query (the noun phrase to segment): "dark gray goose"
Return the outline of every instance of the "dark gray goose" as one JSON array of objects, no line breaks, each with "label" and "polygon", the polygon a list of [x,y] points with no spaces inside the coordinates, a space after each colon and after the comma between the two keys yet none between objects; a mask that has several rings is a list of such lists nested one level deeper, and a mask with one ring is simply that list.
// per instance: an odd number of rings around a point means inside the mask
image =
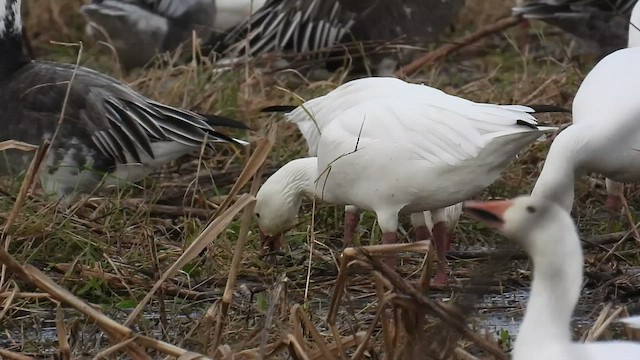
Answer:
[{"label": "dark gray goose", "polygon": [[[217,132],[212,126],[217,125],[244,128],[242,124],[233,120],[214,116],[207,116],[161,104],[148,99],[112,78],[87,68],[79,67],[73,79],[63,120],[52,142],[39,175],[45,192],[72,199],[74,193],[93,191],[97,186],[139,181],[155,168],[201,147],[204,141],[219,141],[237,144],[244,142]],[[38,145],[51,138],[56,131],[68,84],[72,77],[75,66],[50,62],[34,61],[23,51],[20,0],[0,0],[0,100],[0,117],[5,125],[0,130],[0,142],[11,139]],[[30,159],[25,153],[4,153],[6,169],[21,171],[26,168]]]},{"label": "dark gray goose", "polygon": [[113,45],[124,68],[128,69],[145,65],[158,53],[175,50],[181,44],[191,39],[193,30],[199,38],[207,42],[212,35],[221,33],[243,21],[263,5],[265,0],[92,0],[92,3],[81,6],[81,12],[88,21],[87,30],[90,36]]},{"label": "dark gray goose", "polygon": [[[330,54],[329,49],[343,49],[345,44],[355,41],[372,43],[379,54],[381,42],[405,41],[415,43],[435,40],[453,21],[464,4],[464,0],[268,0],[258,11],[224,35],[214,40],[214,49],[224,55],[225,59],[235,59],[273,52],[281,52],[292,54],[321,52],[326,55]],[[361,55],[363,48],[359,45],[349,54],[353,57]],[[389,75],[382,68],[375,71],[380,75]]]},{"label": "dark gray goose", "polygon": [[555,26],[580,39],[591,48],[602,55],[606,55],[616,50],[626,47],[629,22],[632,10],[637,0],[515,0],[514,15],[520,15],[527,19],[541,20]]}]

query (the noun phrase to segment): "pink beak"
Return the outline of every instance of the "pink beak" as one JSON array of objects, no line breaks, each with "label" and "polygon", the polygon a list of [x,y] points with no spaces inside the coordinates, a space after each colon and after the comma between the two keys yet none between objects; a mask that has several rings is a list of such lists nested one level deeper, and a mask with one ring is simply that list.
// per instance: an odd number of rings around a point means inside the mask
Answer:
[{"label": "pink beak", "polygon": [[269,252],[279,251],[282,246],[283,236],[282,232],[272,236],[266,234],[260,229],[259,233],[262,246],[262,249],[267,248]]},{"label": "pink beak", "polygon": [[494,228],[498,229],[504,224],[504,214],[509,207],[513,205],[512,200],[494,200],[492,201],[468,201],[464,203],[464,211],[471,217],[485,223]]}]

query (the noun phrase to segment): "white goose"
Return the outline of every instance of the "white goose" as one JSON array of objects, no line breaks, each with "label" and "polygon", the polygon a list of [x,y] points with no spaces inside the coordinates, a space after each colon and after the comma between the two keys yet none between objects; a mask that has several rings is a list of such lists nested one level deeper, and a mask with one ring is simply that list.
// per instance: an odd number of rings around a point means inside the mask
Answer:
[{"label": "white goose", "polygon": [[[396,95],[400,92],[406,92],[409,96],[417,89],[421,91],[435,90],[434,94],[440,94],[440,90],[425,87],[421,85],[412,84],[393,78],[364,78],[357,81],[351,81],[324,95],[305,102],[299,106],[276,106],[266,108],[262,111],[290,111],[285,115],[288,121],[296,124],[307,142],[309,156],[317,157],[318,146],[323,129],[334,120],[338,118],[339,114],[364,101]],[[439,284],[446,284],[446,265],[445,254],[450,248],[452,237],[452,233],[456,226],[462,211],[462,202],[442,209],[436,209],[433,214],[428,211],[412,214],[411,219],[414,226],[416,241],[428,239],[433,235],[439,256],[438,269],[434,283]],[[351,205],[345,206],[343,242],[345,247],[351,244],[359,221],[358,208]],[[263,242],[269,243],[269,239],[262,233]]]},{"label": "white goose", "polygon": [[[528,252],[533,262],[533,278],[530,296],[525,315],[513,348],[512,357],[515,360],[543,359],[548,360],[567,360],[571,359],[590,360],[612,359],[621,360],[635,360],[640,358],[640,343],[618,341],[612,342],[572,343],[570,326],[571,316],[579,298],[583,276],[583,257],[579,238],[574,224],[568,212],[553,202],[527,196],[523,196],[512,200],[477,202],[466,202],[464,209],[469,215],[492,226],[506,237],[517,242]],[[629,318],[626,323],[637,327],[640,323],[636,318]]]},{"label": "white goose", "polygon": [[[568,211],[572,208],[574,193],[574,180],[576,175],[589,172],[599,173],[605,175],[608,194],[607,204],[610,209],[618,209],[623,202],[623,182],[640,182],[640,125],[637,120],[640,115],[640,106],[634,95],[640,85],[640,73],[637,65],[640,61],[639,31],[631,26],[629,48],[616,51],[600,61],[585,78],[577,92],[573,102],[573,124],[560,133],[555,139],[550,149],[543,169],[531,195],[544,197],[557,201]],[[633,11],[632,22],[638,22],[640,15],[639,7],[637,3]]]},{"label": "white goose", "polygon": [[[353,81],[379,82],[395,93],[361,101],[343,110],[333,121],[321,128],[322,134],[318,143],[317,158],[299,159],[288,164],[266,182],[257,195],[256,214],[260,228],[268,236],[278,236],[294,224],[303,194],[310,193],[327,202],[338,204],[348,204],[376,212],[383,234],[382,243],[395,243],[399,215],[443,208],[467,199],[492,183],[520,150],[544,133],[556,130],[549,127],[539,127],[531,114],[536,110],[524,106],[483,104],[452,96],[428,86],[411,84],[392,78],[370,78]],[[339,108],[342,98],[337,98],[334,105]]]}]

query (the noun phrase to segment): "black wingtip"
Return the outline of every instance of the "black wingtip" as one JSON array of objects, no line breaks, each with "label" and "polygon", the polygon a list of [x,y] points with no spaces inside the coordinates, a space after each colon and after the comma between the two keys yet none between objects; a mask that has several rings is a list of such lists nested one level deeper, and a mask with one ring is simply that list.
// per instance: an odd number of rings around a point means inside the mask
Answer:
[{"label": "black wingtip", "polygon": [[556,112],[567,113],[571,113],[571,111],[562,107],[553,105],[541,105],[535,104],[537,105],[525,105],[528,107],[533,109],[535,113],[545,113]]},{"label": "black wingtip", "polygon": [[213,127],[217,126],[221,127],[225,127],[244,130],[253,130],[243,123],[237,120],[223,116],[218,115],[204,114],[198,113],[206,119],[208,124]]},{"label": "black wingtip", "polygon": [[235,139],[229,136],[214,130],[206,130],[208,134],[217,139],[218,140],[222,141],[238,146],[242,146],[245,145],[239,142]]},{"label": "black wingtip", "polygon": [[275,105],[273,106],[269,106],[264,108],[259,111],[264,112],[288,112],[292,111],[299,106],[283,105]]}]

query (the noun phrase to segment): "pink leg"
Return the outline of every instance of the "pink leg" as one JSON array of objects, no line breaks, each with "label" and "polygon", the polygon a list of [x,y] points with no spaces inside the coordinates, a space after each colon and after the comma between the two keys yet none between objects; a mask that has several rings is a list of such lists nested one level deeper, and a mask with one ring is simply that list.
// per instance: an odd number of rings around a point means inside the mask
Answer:
[{"label": "pink leg", "polygon": [[433,284],[438,285],[447,285],[447,262],[446,260],[447,244],[449,241],[447,232],[447,225],[443,222],[439,222],[434,225],[432,231],[436,248],[437,260],[436,276],[435,276]]},{"label": "pink leg", "polygon": [[529,20],[525,20],[519,25],[518,32],[518,40],[520,46],[520,50],[524,52],[529,45],[529,37],[528,33],[530,28],[531,28],[531,24]]},{"label": "pink leg", "polygon": [[415,229],[415,241],[427,240],[431,238],[431,233],[428,228],[427,226],[417,226]]},{"label": "pink leg", "polygon": [[359,222],[359,217],[357,211],[345,211],[344,220],[344,224],[343,245],[345,248],[351,245]]},{"label": "pink leg", "polygon": [[446,252],[452,251],[451,250],[451,245],[455,237],[454,234],[450,233],[447,230],[447,240],[445,248]]},{"label": "pink leg", "polygon": [[[397,234],[394,230],[394,232],[389,232],[383,233],[382,238],[382,244],[396,244],[397,242]],[[395,269],[397,266],[397,258],[395,254],[389,254],[391,255],[386,255],[383,259],[386,265],[387,265]]]},{"label": "pink leg", "polygon": [[606,202],[606,206],[610,211],[615,212],[619,212],[623,205],[621,197],[616,195],[608,195],[607,198]]}]

